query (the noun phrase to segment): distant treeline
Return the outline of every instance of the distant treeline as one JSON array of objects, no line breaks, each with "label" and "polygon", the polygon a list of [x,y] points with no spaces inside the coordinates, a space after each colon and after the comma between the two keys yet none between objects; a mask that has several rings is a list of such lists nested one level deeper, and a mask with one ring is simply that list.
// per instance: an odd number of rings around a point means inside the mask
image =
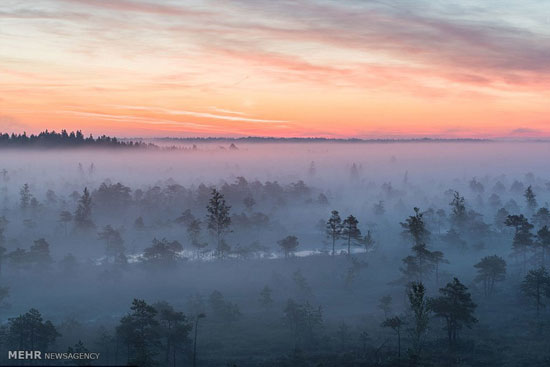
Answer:
[{"label": "distant treeline", "polygon": [[0,133],[0,148],[9,147],[82,147],[86,146],[111,147],[115,148],[122,147],[142,148],[149,147],[157,147],[153,144],[148,144],[143,142],[125,141],[118,140],[116,137],[111,137],[104,135],[94,138],[91,134],[86,138],[80,130],[68,133],[65,129],[58,133],[54,131],[45,130],[37,135],[32,134],[28,136],[25,132],[22,134],[16,134]]},{"label": "distant treeline", "polygon": [[[228,137],[184,137],[180,138],[176,137],[170,137],[156,138],[151,140],[164,141],[202,142],[217,142],[221,141],[262,143],[277,142],[302,143],[333,142],[338,143],[388,143],[411,142],[486,142],[492,140],[486,139],[460,138],[441,139],[437,138],[408,138],[386,139],[371,139],[349,138],[344,139],[340,138],[306,137],[258,137],[250,136],[248,137],[238,137],[234,138]],[[141,138],[134,138],[135,142],[141,140]]]}]

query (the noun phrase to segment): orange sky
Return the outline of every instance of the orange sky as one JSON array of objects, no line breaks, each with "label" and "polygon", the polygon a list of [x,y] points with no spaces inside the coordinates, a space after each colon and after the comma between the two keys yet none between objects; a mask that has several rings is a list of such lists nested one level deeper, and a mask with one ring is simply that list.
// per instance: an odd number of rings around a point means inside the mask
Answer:
[{"label": "orange sky", "polygon": [[0,131],[33,133],[46,129],[80,129],[87,133],[125,136],[239,136],[243,135],[351,137],[550,137],[550,18],[550,5],[535,0],[518,3],[511,0],[495,1],[426,2],[388,1],[383,3],[348,1],[270,1],[266,0],[210,1],[175,1],[29,0],[24,2],[7,0],[0,11]]}]

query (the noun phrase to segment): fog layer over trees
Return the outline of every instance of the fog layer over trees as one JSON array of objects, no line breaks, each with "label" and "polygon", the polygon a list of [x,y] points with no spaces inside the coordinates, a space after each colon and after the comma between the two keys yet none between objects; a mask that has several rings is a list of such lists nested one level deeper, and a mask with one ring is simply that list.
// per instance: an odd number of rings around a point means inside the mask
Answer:
[{"label": "fog layer over trees", "polygon": [[9,364],[7,350],[39,350],[45,352],[100,352],[100,361],[74,361],[73,365],[207,366],[547,366],[550,362],[550,298],[550,175],[547,170],[549,143],[491,142],[367,143],[236,143],[219,141],[181,144],[181,149],[71,149],[55,150],[5,149],[0,152],[0,364]]}]

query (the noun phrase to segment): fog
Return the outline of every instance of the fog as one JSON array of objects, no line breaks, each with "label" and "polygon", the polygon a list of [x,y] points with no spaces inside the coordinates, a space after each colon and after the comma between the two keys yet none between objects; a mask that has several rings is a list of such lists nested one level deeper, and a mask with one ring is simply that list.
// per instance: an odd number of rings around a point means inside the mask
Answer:
[{"label": "fog", "polygon": [[[1,328],[0,364],[7,364],[7,350],[31,349],[28,333],[17,326],[33,308],[52,324],[31,347],[46,352],[76,350],[101,353],[98,361],[72,361],[99,365],[188,366],[194,359],[198,366],[425,366],[541,366],[549,364],[550,315],[544,305],[550,296],[550,279],[546,273],[550,237],[543,231],[550,222],[550,202],[549,143],[541,142],[246,143],[221,141],[168,143],[165,149],[5,149],[0,151],[0,318]],[[438,289],[453,285],[456,277],[475,306],[441,307],[446,294]],[[426,323],[424,329],[412,301],[421,283],[425,287]],[[333,237],[327,227],[334,210],[345,225],[353,215],[358,229],[340,228]],[[473,266],[494,255],[505,262],[505,267]],[[149,323],[137,325],[136,309],[151,312]],[[134,299],[146,301],[139,307],[130,308]],[[533,296],[532,284],[540,284]]]}]

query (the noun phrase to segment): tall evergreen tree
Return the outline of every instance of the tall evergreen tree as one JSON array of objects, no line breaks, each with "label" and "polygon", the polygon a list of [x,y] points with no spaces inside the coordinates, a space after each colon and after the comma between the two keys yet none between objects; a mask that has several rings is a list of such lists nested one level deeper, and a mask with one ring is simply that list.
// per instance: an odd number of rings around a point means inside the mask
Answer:
[{"label": "tall evergreen tree", "polygon": [[412,250],[413,254],[402,259],[404,266],[400,269],[407,281],[414,280],[419,282],[423,281],[425,276],[436,270],[436,281],[438,281],[439,275],[439,264],[447,262],[444,258],[442,252],[438,251],[430,251],[427,246],[425,241],[428,241],[430,237],[430,232],[426,229],[426,225],[423,219],[423,215],[418,208],[414,207],[415,214],[407,218],[405,222],[401,223],[403,230],[402,234],[407,237],[413,240]]},{"label": "tall evergreen tree", "polygon": [[9,319],[8,328],[8,341],[11,347],[16,350],[32,350],[47,351],[50,346],[55,342],[56,338],[60,336],[53,324],[49,321],[44,321],[40,312],[33,308],[26,313],[15,318]]},{"label": "tall evergreen tree", "polygon": [[536,200],[536,196],[533,191],[531,185],[529,185],[526,190],[525,189],[524,195],[526,202],[527,207],[530,213],[534,213],[538,205],[537,201]]},{"label": "tall evergreen tree", "polygon": [[409,216],[405,221],[400,224],[403,229],[402,235],[408,238],[412,239],[414,245],[418,245],[424,243],[429,243],[430,233],[427,228],[423,218],[423,213],[421,213],[419,208],[415,207],[413,216]]},{"label": "tall evergreen tree", "polygon": [[110,225],[106,225],[98,234],[98,238],[104,242],[105,246],[105,252],[107,256],[112,258],[112,262],[114,263],[117,256],[124,252],[124,241],[122,238],[120,229],[115,229]]},{"label": "tall evergreen tree", "polygon": [[77,229],[85,230],[89,230],[95,228],[95,225],[92,220],[92,199],[87,187],[85,187],[83,193],[78,202],[77,208],[74,214],[74,222]]},{"label": "tall evergreen tree", "polygon": [[342,226],[343,224],[342,231],[342,236],[346,239],[347,247],[347,254],[350,255],[351,253],[351,243],[357,243],[357,241],[361,240],[361,232],[358,227],[358,221],[352,214],[343,221]]},{"label": "tall evergreen tree", "polygon": [[189,345],[191,341],[189,337],[192,328],[192,324],[182,312],[175,311],[172,306],[165,302],[159,302],[152,306],[157,310],[157,319],[159,326],[159,333],[161,340],[161,344],[164,354],[164,366],[177,365],[177,352],[182,350],[185,345]]},{"label": "tall evergreen tree", "polygon": [[536,238],[535,245],[538,250],[538,256],[540,260],[540,267],[546,267],[546,255],[550,250],[550,230],[548,226],[544,225],[537,233]]},{"label": "tall evergreen tree", "polygon": [[539,316],[541,308],[545,307],[544,298],[550,297],[550,277],[545,269],[541,267],[537,269],[529,271],[525,277],[521,285],[521,289],[525,296],[534,300],[536,309],[537,319]]},{"label": "tall evergreen tree", "polygon": [[207,216],[208,228],[215,236],[217,245],[216,250],[218,256],[223,258],[227,250],[227,245],[224,240],[224,235],[230,231],[231,219],[229,212],[231,207],[227,205],[223,195],[213,188],[211,195],[211,197],[207,206],[208,215]]},{"label": "tall evergreen tree", "polygon": [[128,360],[128,365],[145,366],[156,366],[158,363],[155,358],[158,352],[158,348],[160,345],[160,337],[158,328],[159,324],[157,320],[157,310],[152,306],[147,304],[144,300],[134,299],[131,308],[131,312],[120,320],[120,324],[117,327],[117,332],[125,342],[127,346]]},{"label": "tall evergreen tree", "polygon": [[458,191],[454,191],[452,200],[450,204],[452,208],[451,222],[458,230],[464,229],[467,221],[467,215],[464,196],[463,198]]},{"label": "tall evergreen tree", "polygon": [[335,243],[342,235],[343,228],[343,224],[340,216],[338,211],[333,210],[329,219],[326,224],[326,235],[331,239],[332,243],[332,255],[335,256]]},{"label": "tall evergreen tree", "polygon": [[522,215],[510,215],[506,220],[505,224],[510,227],[515,227],[515,232],[512,247],[515,255],[522,256],[523,272],[524,274],[526,270],[527,260],[527,254],[533,247],[534,243],[533,239],[533,235],[531,232],[534,226],[528,222],[528,219]]},{"label": "tall evergreen tree", "polygon": [[429,301],[425,294],[426,292],[424,285],[420,282],[413,282],[409,284],[409,288],[407,293],[409,302],[409,306],[412,314],[413,321],[412,326],[409,330],[412,342],[412,351],[417,359],[420,355],[422,349],[424,338],[428,329],[430,314],[431,313]]},{"label": "tall evergreen tree", "polygon": [[438,317],[444,318],[446,323],[445,330],[447,331],[449,346],[455,345],[458,337],[458,332],[463,326],[470,327],[478,321],[473,315],[476,305],[472,300],[467,288],[455,277],[452,282],[448,283],[445,287],[440,289],[441,296],[430,300],[430,307],[434,314]]},{"label": "tall evergreen tree", "polygon": [[28,184],[26,183],[25,183],[20,190],[20,205],[21,209],[27,209],[30,205],[30,201],[31,203],[32,196],[30,192],[30,188]]},{"label": "tall evergreen tree", "polygon": [[383,327],[390,328],[395,331],[398,341],[398,360],[400,360],[401,356],[401,329],[404,324],[404,323],[399,316],[395,316],[390,318],[386,318],[381,325]]}]

